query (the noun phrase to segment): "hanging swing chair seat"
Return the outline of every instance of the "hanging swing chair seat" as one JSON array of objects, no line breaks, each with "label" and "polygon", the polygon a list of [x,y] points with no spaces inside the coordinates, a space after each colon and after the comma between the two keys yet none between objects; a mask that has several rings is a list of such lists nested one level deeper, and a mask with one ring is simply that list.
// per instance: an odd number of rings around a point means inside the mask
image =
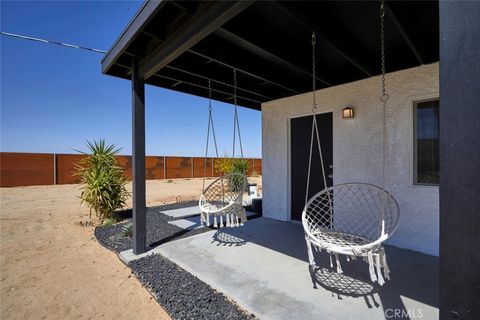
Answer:
[{"label": "hanging swing chair seat", "polygon": [[[333,186],[319,192],[309,199],[302,213],[302,223],[305,231],[310,265],[315,265],[312,246],[319,251],[323,250],[336,256],[337,271],[341,273],[341,266],[338,258],[338,254],[354,257],[363,257],[370,265],[370,274],[372,281],[378,281],[380,285],[384,282],[380,268],[384,268],[385,277],[389,278],[385,254],[382,244],[395,230],[398,224],[399,216],[399,207],[393,196],[386,190],[370,184],[362,183],[347,183]],[[376,266],[378,275],[374,273],[373,267]]]},{"label": "hanging swing chair seat", "polygon": [[223,219],[225,216],[225,226],[230,227],[242,226],[247,219],[245,210],[243,207],[243,197],[247,183],[247,179],[245,175],[238,173],[231,173],[218,178],[205,188],[199,200],[199,206],[201,213],[201,223],[210,226],[210,216],[213,215],[213,227],[215,228],[223,226]]},{"label": "hanging swing chair seat", "polygon": [[[346,183],[327,187],[327,182],[321,144],[316,117],[317,108],[316,95],[316,36],[313,31],[312,38],[312,128],[306,190],[306,202],[302,215],[302,224],[304,229],[310,266],[315,266],[313,248],[318,251],[325,250],[330,256],[330,265],[333,269],[332,254],[334,254],[338,273],[342,273],[339,255],[346,255],[347,261],[351,258],[362,257],[369,265],[369,271],[372,282],[378,281],[379,286],[384,284],[384,277],[389,280],[389,270],[385,253],[382,243],[388,239],[396,230],[399,219],[399,206],[393,196],[383,188],[365,183]],[[389,96],[386,91],[385,80],[385,42],[384,31],[385,1],[381,0],[380,12],[381,65],[382,69],[381,84],[381,95],[379,99],[383,106],[383,187],[386,186],[387,163],[388,155],[386,115],[386,105]],[[313,147],[315,139],[319,151],[324,189],[309,198],[309,192]]]}]

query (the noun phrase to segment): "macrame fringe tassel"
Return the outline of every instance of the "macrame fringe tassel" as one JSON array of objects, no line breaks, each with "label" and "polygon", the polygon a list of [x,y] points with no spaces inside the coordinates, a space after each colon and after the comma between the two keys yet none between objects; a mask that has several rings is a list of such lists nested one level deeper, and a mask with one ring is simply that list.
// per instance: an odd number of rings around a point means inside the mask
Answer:
[{"label": "macrame fringe tassel", "polygon": [[332,254],[329,252],[327,253],[329,253],[330,261],[330,267],[333,268]]},{"label": "macrame fringe tassel", "polygon": [[390,275],[389,277],[390,271],[390,270],[387,263],[386,254],[384,250],[384,249],[381,251],[382,263],[384,270],[384,274],[386,279],[390,280]]},{"label": "macrame fringe tassel", "polygon": [[227,214],[226,217],[226,227],[230,227],[231,226],[230,223],[230,214]]},{"label": "macrame fringe tassel", "polygon": [[346,257],[347,262],[350,262],[350,259],[348,255]]},{"label": "macrame fringe tassel", "polygon": [[382,275],[380,259],[380,255],[378,254],[376,254],[375,257],[375,262],[378,279],[378,282],[381,287],[385,282],[384,279]]},{"label": "macrame fringe tassel", "polygon": [[209,227],[210,225],[210,214],[207,213],[206,216],[206,226]]},{"label": "macrame fringe tassel", "polygon": [[214,215],[214,223],[213,227],[216,228],[218,228],[217,221],[217,217],[218,216]]},{"label": "macrame fringe tassel", "polygon": [[339,256],[338,254],[335,254],[336,263],[337,267],[337,273],[342,274],[343,272],[343,270],[342,270],[340,261]]},{"label": "macrame fringe tassel", "polygon": [[369,269],[370,277],[372,282],[376,282],[377,280],[377,278],[375,274],[374,263],[373,259],[372,252],[368,252],[368,259]]},{"label": "macrame fringe tassel", "polygon": [[221,215],[220,218],[220,227],[223,227],[223,215]]}]

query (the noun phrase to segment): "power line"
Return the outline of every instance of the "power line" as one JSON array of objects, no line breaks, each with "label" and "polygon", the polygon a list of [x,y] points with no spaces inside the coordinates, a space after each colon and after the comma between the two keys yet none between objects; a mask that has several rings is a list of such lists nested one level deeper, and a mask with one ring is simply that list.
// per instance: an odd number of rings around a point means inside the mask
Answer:
[{"label": "power line", "polygon": [[85,50],[98,53],[105,54],[107,51],[102,50],[98,49],[90,48],[66,43],[55,41],[44,39],[38,38],[22,35],[12,33],[4,32],[0,32],[0,34],[4,36],[8,36],[25,40],[27,40],[45,43],[49,44],[53,44],[66,47]]}]

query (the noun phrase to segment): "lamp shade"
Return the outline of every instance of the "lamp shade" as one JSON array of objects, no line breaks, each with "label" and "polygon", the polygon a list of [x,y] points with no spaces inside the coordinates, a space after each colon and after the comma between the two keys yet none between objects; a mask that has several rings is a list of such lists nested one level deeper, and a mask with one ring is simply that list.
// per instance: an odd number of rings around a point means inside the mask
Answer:
[{"label": "lamp shade", "polygon": [[342,110],[342,118],[345,119],[352,119],[354,116],[354,111],[352,107],[347,107]]}]

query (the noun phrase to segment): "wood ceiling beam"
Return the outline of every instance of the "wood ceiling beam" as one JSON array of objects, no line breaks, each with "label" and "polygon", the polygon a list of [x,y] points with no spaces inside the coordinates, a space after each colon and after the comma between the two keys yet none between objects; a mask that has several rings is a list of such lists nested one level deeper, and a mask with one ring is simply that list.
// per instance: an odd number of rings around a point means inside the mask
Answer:
[{"label": "wood ceiling beam", "polygon": [[[197,77],[207,81],[210,80],[215,83],[219,84],[233,88],[233,85],[222,81],[204,76],[196,73],[179,68],[168,65],[165,68],[171,69],[177,71]],[[273,100],[274,98],[265,95],[257,92],[253,91],[240,87],[237,86],[237,91],[241,91],[261,97],[269,100]]]},{"label": "wood ceiling beam", "polygon": [[[271,84],[296,94],[300,93],[298,91],[283,85],[270,80],[268,80],[260,76],[233,66],[229,64],[213,58],[193,50],[188,50],[189,52],[207,59],[206,64],[214,62],[230,69],[235,69],[240,72],[246,75],[251,77],[262,81],[262,85]],[[185,7],[180,2],[176,1],[170,1],[170,3],[174,5],[181,10],[188,14],[193,15],[193,12]],[[224,30],[225,32],[229,32],[220,27],[219,30]],[[309,78],[313,75],[309,74]]]},{"label": "wood ceiling beam", "polygon": [[[312,73],[303,69],[300,67],[259,46],[238,35],[223,28],[219,28],[214,34],[227,41],[257,56],[266,60],[274,63],[279,66],[292,72],[301,75],[306,76],[310,78],[312,77]],[[333,85],[322,78],[316,76],[317,80],[321,82],[327,86]]]},{"label": "wood ceiling beam", "polygon": [[284,11],[293,20],[297,23],[302,26],[307,30],[315,32],[318,37],[325,42],[341,56],[351,64],[368,76],[372,76],[373,74],[372,70],[356,59],[352,53],[348,52],[348,50],[332,39],[324,32],[314,20],[301,11],[295,3],[285,2],[281,1],[277,1],[276,3],[278,7]]},{"label": "wood ceiling beam", "polygon": [[201,7],[187,22],[187,23],[171,35],[149,55],[140,63],[140,72],[146,80],[147,79],[190,48],[219,28],[226,22],[250,6],[254,1],[212,1]]},{"label": "wood ceiling beam", "polygon": [[[172,86],[172,87],[176,86],[180,84],[184,84],[207,90],[204,92],[208,92],[208,86],[201,85],[199,84],[181,80],[176,78],[161,75],[157,74],[152,75],[156,77],[169,80],[175,82]],[[243,96],[237,94],[237,98],[253,102],[259,104],[260,104],[265,101],[261,101]],[[223,94],[227,96],[228,97],[233,97],[232,92],[227,92],[220,90],[212,88],[211,87],[212,92],[215,92]]]},{"label": "wood ceiling beam", "polygon": [[420,64],[424,64],[425,60],[420,48],[421,48],[420,44],[414,40],[415,37],[408,31],[399,19],[388,3],[385,3],[385,10],[387,15],[393,23],[401,35]]},{"label": "wood ceiling beam", "polygon": [[245,70],[241,68],[236,67],[232,65],[211,57],[203,53],[190,49],[189,48],[188,52],[196,55],[202,57],[211,63],[216,63],[232,70],[232,72],[235,68],[235,70],[248,76],[259,80],[263,82],[262,83],[266,84],[270,84],[278,87],[290,92],[297,94],[301,93],[300,92],[296,90],[276,82],[275,81],[269,80],[263,77],[253,73]]}]

